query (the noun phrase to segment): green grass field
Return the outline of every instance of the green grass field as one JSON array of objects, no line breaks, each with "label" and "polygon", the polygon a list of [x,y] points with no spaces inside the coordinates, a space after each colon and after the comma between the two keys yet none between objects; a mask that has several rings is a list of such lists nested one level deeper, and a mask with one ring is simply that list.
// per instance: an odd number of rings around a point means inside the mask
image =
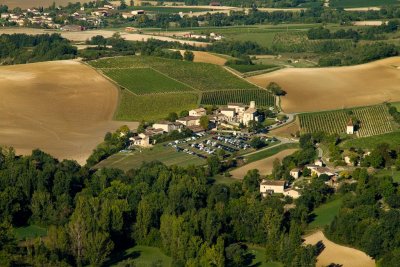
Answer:
[{"label": "green grass field", "polygon": [[249,155],[250,156],[245,156],[246,162],[246,163],[250,163],[259,160],[269,157],[270,157],[284,150],[289,149],[297,148],[300,146],[296,143],[287,143],[289,144],[284,144],[274,147],[270,149],[262,150],[253,154]]},{"label": "green grass field", "polygon": [[278,262],[268,262],[266,261],[265,252],[265,248],[257,246],[252,245],[248,245],[249,252],[254,255],[254,258],[252,262],[251,266],[264,267],[283,267],[283,264]]},{"label": "green grass field", "polygon": [[165,147],[162,145],[156,145],[151,148],[145,149],[141,152],[137,150],[129,153],[119,153],[115,154],[103,161],[96,165],[95,168],[101,168],[105,167],[112,168],[117,168],[122,170],[127,171],[134,168],[139,168],[143,162],[149,162],[157,160],[169,166],[172,165],[184,166],[193,165],[201,165],[205,164],[205,160],[193,155],[188,154],[183,152],[176,152],[174,148],[169,147]]},{"label": "green grass field", "polygon": [[395,0],[330,0],[330,6],[333,7],[353,8],[360,7],[383,6],[396,5],[400,5],[399,1]]},{"label": "green grass field", "polygon": [[42,237],[47,235],[47,229],[36,225],[30,225],[30,226],[15,228],[14,231],[15,236],[17,240],[23,240],[30,239],[38,237]]},{"label": "green grass field", "polygon": [[338,213],[342,203],[342,199],[338,197],[338,199],[333,200],[322,205],[315,209],[313,213],[314,213],[316,217],[314,219],[308,226],[308,230],[319,229],[321,229],[330,224]]},{"label": "green grass field", "polygon": [[172,259],[163,253],[159,248],[146,246],[139,246],[139,245],[128,249],[121,255],[116,255],[108,262],[107,266],[120,267],[128,265],[124,265],[124,260],[133,260],[134,266],[147,267],[151,267],[155,266],[160,267],[170,267],[172,263]]},{"label": "green grass field", "polygon": [[241,90],[226,90],[222,91],[222,90],[210,92],[206,92],[202,93],[201,100],[201,104],[208,105],[227,105],[227,103],[242,103],[247,104],[254,100],[256,101],[256,105],[259,106],[268,107],[275,106],[275,98],[272,94],[265,90],[259,89],[245,89]]},{"label": "green grass field", "polygon": [[370,149],[374,149],[378,144],[383,143],[387,143],[394,149],[400,146],[400,132],[396,130],[396,132],[389,133],[381,135],[379,135],[363,138],[356,139],[352,139],[348,140],[341,144],[341,147],[345,148],[349,148],[353,147],[355,148]]},{"label": "green grass field", "polygon": [[129,90],[134,93],[139,95],[143,94],[160,93],[169,92],[192,91],[193,89],[162,74],[150,68],[129,68],[125,69],[107,69],[103,70],[104,74],[109,77],[121,86]]},{"label": "green grass field", "polygon": [[253,65],[241,65],[233,64],[227,66],[239,72],[244,73],[250,72],[263,70],[274,69],[278,68],[280,66],[274,65],[255,64]]},{"label": "green grass field", "polygon": [[161,94],[137,96],[126,90],[122,90],[119,104],[115,116],[116,120],[123,120],[127,121],[131,120],[138,121],[145,120],[150,121],[164,118],[171,112],[176,112],[178,113],[183,110],[189,110],[197,107],[199,96],[198,94],[186,93],[181,93]]},{"label": "green grass field", "polygon": [[400,183],[400,171],[393,169],[381,169],[383,170],[379,170],[375,175],[375,177],[391,176],[392,177],[394,182],[399,183]]},{"label": "green grass field", "polygon": [[345,133],[347,123],[351,117],[354,117],[360,121],[358,132],[358,137],[365,137],[383,134],[395,131],[393,118],[389,115],[386,105],[380,105],[358,108],[343,110],[339,110],[323,112],[299,114],[301,131],[306,132],[315,132],[322,131],[328,133],[336,133],[338,134]]}]

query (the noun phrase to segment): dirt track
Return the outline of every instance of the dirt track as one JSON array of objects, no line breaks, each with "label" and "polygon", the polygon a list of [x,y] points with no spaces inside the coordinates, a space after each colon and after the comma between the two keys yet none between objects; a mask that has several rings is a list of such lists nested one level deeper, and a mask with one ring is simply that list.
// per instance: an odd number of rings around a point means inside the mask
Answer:
[{"label": "dirt track", "polygon": [[289,113],[338,109],[349,107],[369,105],[381,103],[387,101],[400,101],[400,57],[394,57],[366,64],[346,67],[318,68],[289,68],[270,73],[249,77],[248,80],[261,86],[265,86],[272,81],[276,82],[282,86],[287,93],[287,95],[281,98],[282,102],[281,105],[284,111]]},{"label": "dirt track", "polygon": [[316,266],[318,267],[327,266],[333,263],[337,264],[344,267],[375,267],[375,261],[370,257],[362,251],[347,247],[339,245],[328,240],[321,231],[315,233],[306,237],[305,238],[305,243],[313,245],[320,241],[322,241],[325,247],[325,248],[322,252],[318,257]]},{"label": "dirt track", "polygon": [[[80,163],[84,163],[94,147],[101,142],[106,132],[115,130],[124,123],[111,121],[118,101],[118,91],[112,84],[89,67],[74,61],[55,61],[39,63],[0,67],[0,145],[13,146],[18,153],[29,154],[32,149],[39,148],[60,159],[67,158],[76,160]],[[137,123],[130,123],[130,127],[135,128]]]},{"label": "dirt track", "polygon": [[242,180],[249,170],[256,169],[260,170],[259,171],[260,175],[266,175],[271,174],[273,167],[273,163],[275,159],[277,159],[281,160],[285,157],[294,153],[298,149],[288,149],[283,151],[282,151],[270,157],[263,159],[247,164],[232,171],[230,173],[232,176],[232,178],[241,179]]}]

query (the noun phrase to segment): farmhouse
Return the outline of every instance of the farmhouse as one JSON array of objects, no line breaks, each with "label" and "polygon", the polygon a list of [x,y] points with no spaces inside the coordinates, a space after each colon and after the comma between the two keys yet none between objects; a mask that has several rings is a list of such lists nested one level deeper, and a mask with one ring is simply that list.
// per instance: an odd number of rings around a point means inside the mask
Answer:
[{"label": "farmhouse", "polygon": [[180,118],[176,120],[178,122],[187,127],[192,126],[196,126],[200,125],[200,117],[198,116],[188,116],[186,117]]},{"label": "farmhouse", "polygon": [[300,177],[301,171],[299,168],[295,168],[291,170],[290,173],[290,174],[293,178],[298,179]]},{"label": "farmhouse", "polygon": [[153,124],[153,128],[158,129],[162,129],[163,131],[164,132],[168,133],[173,131],[176,130],[180,131],[183,127],[183,124],[178,122],[160,121],[161,122],[155,123]]},{"label": "farmhouse", "polygon": [[85,28],[79,25],[66,25],[60,28],[62,29],[60,30],[65,31],[81,31],[85,30]]},{"label": "farmhouse", "polygon": [[235,109],[233,108],[221,108],[220,111],[220,113],[224,115],[228,121],[233,121],[235,117]]},{"label": "farmhouse", "polygon": [[270,194],[280,193],[283,194],[285,189],[287,186],[287,182],[283,180],[269,180],[263,179],[261,183],[260,184],[260,192],[264,197]]},{"label": "farmhouse", "polygon": [[145,134],[142,133],[137,136],[131,137],[128,139],[131,141],[131,145],[142,147],[147,147],[151,146],[150,143],[150,137]]},{"label": "farmhouse", "polygon": [[228,103],[226,108],[222,108],[219,110],[220,114],[224,115],[225,118],[227,122],[234,123],[242,123],[247,126],[249,125],[250,121],[258,121],[261,119],[258,115],[258,110],[257,112],[255,101],[251,101],[249,107],[247,108],[244,104],[238,103]]},{"label": "farmhouse", "polygon": [[306,165],[307,169],[311,170],[311,175],[314,175],[318,177],[322,175],[323,174],[330,176],[328,177],[333,177],[335,174],[335,172],[329,168],[327,167],[323,167],[316,165]]},{"label": "farmhouse", "polygon": [[207,114],[205,109],[203,108],[197,108],[199,109],[194,109],[189,111],[189,116],[205,116]]},{"label": "farmhouse", "polygon": [[354,134],[355,130],[355,126],[352,119],[350,118],[349,122],[347,124],[346,129],[346,133],[350,135]]},{"label": "farmhouse", "polygon": [[292,199],[296,199],[300,197],[301,195],[297,190],[291,189],[285,189],[283,193],[285,195],[283,196],[288,196],[294,198]]}]

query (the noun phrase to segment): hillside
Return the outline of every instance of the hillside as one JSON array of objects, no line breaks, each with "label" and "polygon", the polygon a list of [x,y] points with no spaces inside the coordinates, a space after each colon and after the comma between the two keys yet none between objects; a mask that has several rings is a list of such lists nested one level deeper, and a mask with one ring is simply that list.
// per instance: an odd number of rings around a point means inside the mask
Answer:
[{"label": "hillside", "polygon": [[288,94],[281,98],[281,105],[283,110],[288,113],[299,112],[308,112],[339,109],[360,106],[364,106],[378,104],[387,101],[393,102],[400,101],[400,57],[393,57],[361,65],[346,67],[318,68],[307,68],[301,69],[289,68],[274,72],[255,76],[246,79],[260,86],[265,86],[270,82],[274,81],[281,85]]},{"label": "hillside", "polygon": [[274,97],[268,92],[236,76],[222,67],[214,64],[201,63],[147,56],[126,56],[96,60],[89,63],[92,67],[112,80],[122,89],[119,107],[116,114],[116,118],[122,120],[157,120],[165,117],[171,112],[179,112],[196,107],[200,104],[209,105],[224,105],[230,102],[248,102],[255,99],[259,106],[272,106],[276,103]]},{"label": "hillside", "polygon": [[2,145],[13,146],[18,153],[27,154],[33,149],[39,148],[60,158],[74,159],[83,164],[94,147],[101,141],[107,131],[113,131],[120,126],[122,122],[113,122],[112,118],[118,102],[118,92],[113,85],[89,67],[74,61],[54,61],[39,63],[0,67],[0,139]]}]

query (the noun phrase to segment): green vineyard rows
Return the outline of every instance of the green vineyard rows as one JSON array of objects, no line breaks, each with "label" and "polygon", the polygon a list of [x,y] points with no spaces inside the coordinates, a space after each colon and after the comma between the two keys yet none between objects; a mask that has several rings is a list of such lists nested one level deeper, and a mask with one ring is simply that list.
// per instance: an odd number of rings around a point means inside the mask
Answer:
[{"label": "green vineyard rows", "polygon": [[242,90],[232,90],[218,91],[206,92],[202,93],[201,104],[206,105],[225,105],[230,102],[235,103],[248,103],[254,100],[257,106],[262,106],[267,107],[275,105],[275,97],[270,93],[265,90],[259,89],[246,89]]},{"label": "green vineyard rows", "polygon": [[345,133],[347,123],[351,117],[356,118],[359,122],[358,137],[364,137],[382,134],[390,132],[394,130],[393,121],[385,105],[376,105],[378,106],[365,107],[348,110],[341,110],[315,113],[299,114],[300,126],[303,132],[316,132],[321,131],[332,134],[333,133]]}]

